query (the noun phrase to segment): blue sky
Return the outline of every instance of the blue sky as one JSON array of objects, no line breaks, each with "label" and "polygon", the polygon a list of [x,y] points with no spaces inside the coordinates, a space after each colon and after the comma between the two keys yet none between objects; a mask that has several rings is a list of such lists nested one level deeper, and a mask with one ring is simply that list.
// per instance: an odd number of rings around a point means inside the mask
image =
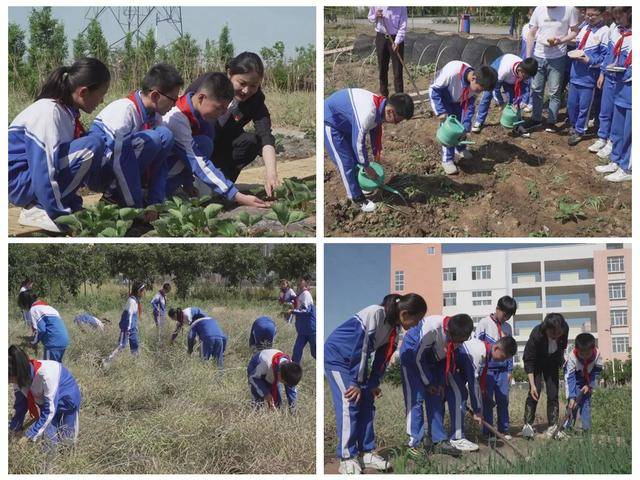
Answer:
[{"label": "blue sky", "polygon": [[[202,47],[206,38],[217,39],[220,31],[224,24],[228,24],[236,52],[247,50],[259,52],[260,48],[273,46],[275,42],[280,40],[285,43],[286,55],[294,55],[296,46],[305,46],[310,43],[315,44],[315,9],[311,7],[182,7],[183,32],[191,34]],[[72,50],[72,39],[85,28],[89,21],[85,16],[90,7],[53,7],[52,11],[53,17],[63,22],[68,39],[70,53]],[[105,10],[99,18],[107,41],[111,43],[123,36],[122,31],[111,12]],[[28,16],[32,7],[9,7],[9,21],[17,23],[28,33]],[[177,33],[167,23],[161,23],[158,28],[160,45],[169,43],[177,38]],[[142,28],[144,32],[155,25],[155,21],[151,21]]]},{"label": "blue sky", "polygon": [[[330,334],[332,330],[362,308],[375,303],[380,303],[382,299],[389,291],[390,265],[390,244],[325,244],[324,250],[325,254],[324,264],[325,272],[324,330],[325,338]],[[456,244],[443,244],[443,253],[449,253],[549,246],[554,244],[526,243],[514,244],[510,243],[486,244],[454,243]]]}]

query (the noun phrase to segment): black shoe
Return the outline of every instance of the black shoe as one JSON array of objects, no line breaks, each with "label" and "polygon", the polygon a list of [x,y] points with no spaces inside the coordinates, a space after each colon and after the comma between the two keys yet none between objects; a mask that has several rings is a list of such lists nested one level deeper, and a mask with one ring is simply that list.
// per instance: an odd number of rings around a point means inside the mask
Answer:
[{"label": "black shoe", "polygon": [[531,119],[528,119],[524,121],[525,123],[521,126],[528,131],[530,131],[541,127],[543,122],[539,121],[535,121]]},{"label": "black shoe", "polygon": [[461,456],[462,452],[453,446],[446,440],[433,444],[432,453],[437,454],[442,454],[451,456],[456,458]]},{"label": "black shoe", "polygon": [[555,124],[551,123],[547,123],[545,127],[545,132],[550,133],[556,133],[556,134],[560,133],[564,130],[564,126],[563,125],[559,126]]},{"label": "black shoe", "polygon": [[574,146],[581,142],[582,141],[582,137],[581,135],[577,133],[574,133],[569,137],[568,142],[569,146]]}]

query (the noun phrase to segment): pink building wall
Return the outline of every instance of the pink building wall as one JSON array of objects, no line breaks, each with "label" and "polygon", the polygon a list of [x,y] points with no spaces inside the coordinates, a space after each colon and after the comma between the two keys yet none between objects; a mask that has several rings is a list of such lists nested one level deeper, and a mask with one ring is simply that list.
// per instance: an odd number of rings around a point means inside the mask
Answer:
[{"label": "pink building wall", "polygon": [[[443,306],[442,257],[441,245],[434,243],[424,244],[391,244],[390,261],[390,291],[395,293],[395,273],[398,269],[404,272],[405,289],[396,293],[418,293],[426,300],[428,308],[428,314],[441,314]],[[433,254],[427,253],[429,248],[433,248]]]},{"label": "pink building wall", "polygon": [[[594,272],[596,303],[596,318],[598,338],[598,347],[604,359],[614,359],[627,360],[628,354],[624,353],[613,353],[611,340],[612,334],[627,334],[629,338],[629,346],[632,347],[631,336],[632,310],[632,261],[630,248],[621,249],[601,250],[594,252]],[[609,300],[608,286],[611,280],[620,281],[623,277],[626,284],[626,300]],[[627,320],[628,326],[611,327],[610,310],[617,307],[627,307]],[[622,256],[624,260],[624,273],[608,273],[607,266],[607,257]]]}]

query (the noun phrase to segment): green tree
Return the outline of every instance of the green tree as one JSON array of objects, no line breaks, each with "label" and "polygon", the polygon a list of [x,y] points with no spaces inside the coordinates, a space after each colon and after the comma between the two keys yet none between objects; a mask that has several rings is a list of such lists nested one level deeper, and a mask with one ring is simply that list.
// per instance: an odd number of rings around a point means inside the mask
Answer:
[{"label": "green tree", "polygon": [[218,245],[215,251],[212,273],[218,273],[222,276],[233,286],[239,286],[243,280],[252,282],[265,273],[266,261],[259,245],[229,244]]},{"label": "green tree", "polygon": [[25,41],[25,33],[18,24],[11,22],[10,21],[8,29],[8,56],[9,78],[9,83],[12,87],[22,82],[25,71],[25,66],[24,59],[27,49]]},{"label": "green tree", "polygon": [[315,245],[311,244],[278,244],[273,250],[268,258],[267,263],[268,269],[275,272],[279,278],[291,280],[295,280],[303,276],[308,275],[315,277],[316,256]]},{"label": "green tree", "polygon": [[169,60],[181,73],[186,82],[189,82],[195,78],[199,64],[200,49],[195,39],[190,34],[186,34],[181,37],[172,43],[169,52]]},{"label": "green tree", "polygon": [[212,250],[212,246],[199,244],[174,244],[166,247],[162,255],[160,256],[159,273],[163,275],[170,275],[176,285],[178,298],[185,299],[196,280],[206,273],[209,269],[209,258],[208,251]]},{"label": "green tree", "polygon": [[221,69],[219,62],[220,58],[220,55],[214,40],[206,39],[203,52],[203,67],[205,71],[215,71]]},{"label": "green tree", "polygon": [[85,36],[81,31],[73,41],[73,56],[74,60],[87,56],[89,49],[87,41]]},{"label": "green tree", "polygon": [[156,63],[156,51],[158,47],[155,37],[153,29],[149,29],[143,38],[139,42],[137,47],[136,56],[138,60],[137,64],[140,68],[139,75],[144,74],[141,72],[146,72],[152,65]]},{"label": "green tree", "polygon": [[89,55],[100,60],[105,64],[109,64],[109,49],[108,44],[104,35],[100,24],[97,19],[92,19],[87,28],[86,39]]},{"label": "green tree", "polygon": [[226,23],[220,33],[218,41],[218,52],[220,61],[220,65],[225,66],[230,59],[234,57],[234,46],[231,40],[229,27]]},{"label": "green tree", "polygon": [[68,46],[63,24],[52,17],[51,7],[44,7],[39,10],[33,8],[29,16],[29,27],[30,33],[28,53],[29,64],[36,76],[36,85],[40,83],[53,69],[65,64],[68,52]]}]

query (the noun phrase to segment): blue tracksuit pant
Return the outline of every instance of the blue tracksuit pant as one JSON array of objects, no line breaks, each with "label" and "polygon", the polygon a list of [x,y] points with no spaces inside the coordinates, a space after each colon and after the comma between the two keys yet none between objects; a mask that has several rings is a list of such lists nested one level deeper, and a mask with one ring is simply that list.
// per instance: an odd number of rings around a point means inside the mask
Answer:
[{"label": "blue tracksuit pant", "polygon": [[595,98],[595,87],[587,87],[579,85],[570,82],[569,87],[567,103],[567,111],[571,125],[578,134],[583,135],[586,133],[590,116],[590,112]]},{"label": "blue tracksuit pant", "polygon": [[628,173],[632,170],[631,154],[632,132],[632,110],[614,104],[613,113],[609,138],[612,142],[613,149],[610,158],[611,162],[618,164],[619,168]]},{"label": "blue tracksuit pant", "polygon": [[[449,163],[454,161],[456,151],[461,152],[466,149],[466,145],[460,145],[456,147],[447,147],[442,144],[442,163]],[[459,102],[454,104],[449,104],[447,110],[449,115],[455,115],[459,121],[462,121],[462,106]]]},{"label": "blue tracksuit pant", "polygon": [[348,401],[343,395],[351,383],[351,379],[355,377],[357,373],[352,374],[348,372],[326,369],[325,373],[332,396],[335,411],[336,423],[338,437],[337,458],[348,458],[357,457],[360,452],[368,452],[374,450],[376,446],[375,441],[374,425],[375,409],[373,396],[369,390],[363,389],[360,401],[356,404]]},{"label": "blue tracksuit pant", "polygon": [[449,375],[449,382],[445,389],[445,395],[449,410],[451,425],[451,439],[459,439],[464,438],[464,422],[466,414],[466,409],[468,394],[466,385],[466,381],[461,373],[455,373]]},{"label": "blue tracksuit pant", "polygon": [[[515,96],[514,85],[506,83],[503,83],[499,88],[493,91],[484,91],[479,104],[475,122],[483,125],[487,117],[492,100],[498,101],[496,97],[499,95],[501,96],[503,91],[506,93],[508,98],[507,103],[512,104]],[[505,103],[501,98],[499,103]]]},{"label": "blue tracksuit pant", "polygon": [[[487,423],[493,425],[493,407],[492,403],[494,402],[497,410],[497,427],[498,431],[505,434],[509,432],[509,384],[508,380],[509,372],[505,369],[489,369],[487,373],[486,380],[487,399],[483,403],[483,417]],[[482,432],[486,435],[490,433],[485,427]]]},{"label": "blue tracksuit pant", "polygon": [[67,348],[49,348],[45,346],[44,349],[43,360],[52,360],[61,363],[65,352]]},{"label": "blue tracksuit pant", "polygon": [[352,140],[349,135],[340,132],[327,125],[324,126],[325,148],[331,160],[338,169],[347,194],[348,198],[355,199],[362,197],[363,193],[358,182],[358,163],[353,151]]},{"label": "blue tracksuit pant", "polygon": [[575,422],[579,413],[581,421],[581,426],[583,430],[589,430],[591,427],[591,394],[583,396],[581,400],[576,406],[573,413],[573,418],[568,419],[563,428],[571,428],[575,423]]},{"label": "blue tracksuit pant", "polygon": [[604,81],[602,89],[600,106],[599,121],[598,137],[602,139],[609,139],[610,132],[613,113],[616,82],[615,78],[606,74],[604,76]]},{"label": "blue tracksuit pant", "polygon": [[304,334],[298,333],[294,345],[291,360],[296,363],[300,363],[303,355],[303,351],[306,344],[309,344],[310,354],[315,360],[316,356],[316,334]]},{"label": "blue tracksuit pant", "polygon": [[[178,188],[184,185],[192,185],[194,177],[189,166],[185,164],[183,169],[178,174],[172,175],[169,173],[166,183],[166,195],[169,196]],[[198,135],[193,137],[192,143],[194,151],[195,151],[207,158],[210,159],[214,150],[214,145],[210,136],[204,135]],[[170,172],[177,162],[184,162],[176,154],[168,156],[167,161],[167,166],[168,172]]]},{"label": "blue tracksuit pant", "polygon": [[410,364],[401,366],[404,400],[405,400],[406,432],[409,437],[409,447],[418,447],[424,438],[424,411],[427,399],[426,387],[420,377],[418,370],[415,366]]},{"label": "blue tracksuit pant", "polygon": [[218,367],[222,368],[224,365],[224,353],[226,345],[225,338],[220,337],[213,339],[207,339],[201,342],[201,356],[203,360],[208,360],[212,358],[216,360]]}]

